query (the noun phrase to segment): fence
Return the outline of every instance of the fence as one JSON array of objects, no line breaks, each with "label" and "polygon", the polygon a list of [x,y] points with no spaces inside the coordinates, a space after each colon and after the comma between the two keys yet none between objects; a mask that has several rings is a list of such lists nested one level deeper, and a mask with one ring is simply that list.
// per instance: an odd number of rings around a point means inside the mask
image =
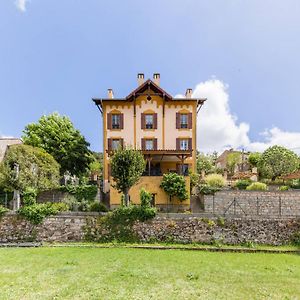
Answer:
[{"label": "fence", "polygon": [[300,192],[254,192],[242,191],[236,192],[234,191],[218,192],[214,195],[204,196],[204,202],[205,212],[224,216],[232,215],[237,216],[244,216],[281,217],[300,217]]}]

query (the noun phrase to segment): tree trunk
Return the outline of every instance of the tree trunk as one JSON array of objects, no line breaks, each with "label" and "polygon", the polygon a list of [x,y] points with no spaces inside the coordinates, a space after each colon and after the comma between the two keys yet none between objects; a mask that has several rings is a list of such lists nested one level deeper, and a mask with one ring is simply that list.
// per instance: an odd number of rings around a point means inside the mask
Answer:
[{"label": "tree trunk", "polygon": [[129,190],[125,190],[127,191],[124,191],[124,196],[125,206],[128,207],[129,205]]}]

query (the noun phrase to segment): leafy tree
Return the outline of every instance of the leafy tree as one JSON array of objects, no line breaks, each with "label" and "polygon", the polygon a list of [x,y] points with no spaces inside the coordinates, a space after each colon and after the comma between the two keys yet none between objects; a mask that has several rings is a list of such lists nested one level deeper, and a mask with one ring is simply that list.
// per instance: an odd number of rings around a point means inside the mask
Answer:
[{"label": "leafy tree", "polygon": [[201,174],[203,170],[206,174],[210,172],[213,168],[212,158],[202,153],[200,153],[197,157],[197,171],[200,175]]},{"label": "leafy tree", "polygon": [[231,174],[233,174],[236,166],[240,161],[241,157],[241,154],[238,152],[231,152],[233,153],[229,153],[227,157],[227,160],[226,164],[228,169]]},{"label": "leafy tree", "polygon": [[186,186],[184,177],[175,173],[169,173],[163,175],[163,179],[160,186],[170,197],[170,201],[175,195],[181,201],[188,199],[188,193],[186,189]]},{"label": "leafy tree", "polygon": [[120,192],[124,194],[125,199],[125,206],[129,206],[129,190],[140,178],[145,169],[145,161],[142,153],[141,152],[130,148],[126,149],[121,149],[121,148],[113,153],[111,160],[111,174],[113,178],[114,182],[113,186]]},{"label": "leafy tree", "polygon": [[[8,148],[4,159],[1,165],[0,178],[1,185],[5,186],[9,190],[14,190],[25,191],[26,188],[31,187],[40,191],[57,187],[59,184],[59,165],[51,155],[47,153],[42,149],[26,145],[13,145]],[[17,165],[18,171],[16,168]]]},{"label": "leafy tree", "polygon": [[261,157],[258,163],[258,169],[261,174],[265,177],[274,180],[279,176],[288,174],[293,172],[297,170],[299,163],[297,155],[292,151],[281,146],[274,146],[270,147],[262,153]]},{"label": "leafy tree", "polygon": [[257,152],[254,152],[250,154],[248,160],[251,166],[253,167],[257,167],[259,161],[261,156],[261,153]]},{"label": "leafy tree", "polygon": [[91,153],[88,148],[89,144],[81,134],[74,126],[68,117],[59,115],[58,113],[54,113],[47,116],[42,116],[37,123],[33,123],[26,126],[24,132],[23,140],[25,144],[44,149],[47,152],[52,155],[61,166],[61,175],[68,171],[74,175],[80,176],[85,173],[92,161]]}]

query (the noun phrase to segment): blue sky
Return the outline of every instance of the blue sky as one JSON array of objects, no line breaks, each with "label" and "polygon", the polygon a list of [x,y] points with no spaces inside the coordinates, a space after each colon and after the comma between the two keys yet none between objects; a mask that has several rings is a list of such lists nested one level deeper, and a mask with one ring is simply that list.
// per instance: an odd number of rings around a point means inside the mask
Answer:
[{"label": "blue sky", "polygon": [[173,95],[184,93],[187,86],[197,90],[196,96],[210,96],[211,103],[199,115],[198,147],[209,152],[215,148],[219,150],[227,146],[242,147],[258,150],[276,142],[300,150],[299,94],[300,80],[300,0],[277,1],[217,0],[155,0],[147,1],[53,0],[1,0],[0,5],[0,136],[20,136],[25,125],[38,119],[41,115],[56,111],[69,116],[77,128],[85,135],[93,150],[102,150],[102,141],[99,111],[91,102],[92,96],[105,97],[107,88],[113,88],[116,96],[126,96],[136,85],[136,74],[143,71],[148,78],[155,72],[161,73],[161,86]]}]

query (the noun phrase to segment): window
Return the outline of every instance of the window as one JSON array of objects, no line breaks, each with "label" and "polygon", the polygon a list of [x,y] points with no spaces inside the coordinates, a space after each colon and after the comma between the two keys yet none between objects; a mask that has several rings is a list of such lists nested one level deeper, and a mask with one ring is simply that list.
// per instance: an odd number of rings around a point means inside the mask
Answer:
[{"label": "window", "polygon": [[180,150],[188,150],[189,148],[189,140],[187,139],[181,139],[180,142]]},{"label": "window", "polygon": [[154,118],[153,114],[146,114],[145,117],[145,125],[146,129],[153,129],[154,127]]},{"label": "window", "polygon": [[120,114],[112,114],[112,129],[120,129],[121,126],[120,125],[121,122],[120,121],[121,117],[120,119]]},{"label": "window", "polygon": [[180,128],[188,128],[188,114],[180,114]]},{"label": "window", "polygon": [[152,140],[148,139],[150,140],[145,140],[145,149],[148,150],[153,150],[154,148],[154,141],[151,139]]},{"label": "window", "polygon": [[120,139],[113,139],[112,141],[111,148],[112,146],[112,150],[116,150],[121,146],[121,142]]}]

